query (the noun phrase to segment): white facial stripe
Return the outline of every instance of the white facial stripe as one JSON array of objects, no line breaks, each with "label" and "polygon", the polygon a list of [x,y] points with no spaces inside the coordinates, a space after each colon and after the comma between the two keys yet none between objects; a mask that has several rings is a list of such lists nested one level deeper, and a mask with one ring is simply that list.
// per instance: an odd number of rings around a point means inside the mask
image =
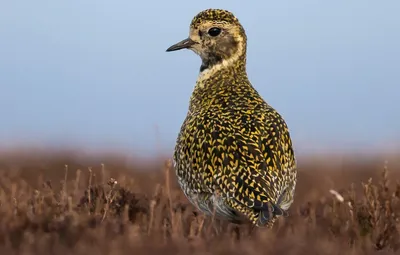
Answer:
[{"label": "white facial stripe", "polygon": [[198,77],[197,82],[198,86],[202,87],[203,86],[203,81],[208,79],[209,78],[218,71],[222,69],[230,66],[236,62],[243,53],[244,48],[243,38],[239,37],[236,37],[235,40],[237,40],[238,44],[238,49],[229,59],[225,59],[220,63],[215,65],[210,68],[208,68],[201,72],[200,73]]}]

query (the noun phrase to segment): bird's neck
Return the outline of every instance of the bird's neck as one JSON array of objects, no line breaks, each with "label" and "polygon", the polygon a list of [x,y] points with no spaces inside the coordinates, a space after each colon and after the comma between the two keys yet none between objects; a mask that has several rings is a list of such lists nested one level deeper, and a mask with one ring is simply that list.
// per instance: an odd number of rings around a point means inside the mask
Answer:
[{"label": "bird's neck", "polygon": [[204,110],[207,105],[211,105],[217,97],[230,97],[234,100],[235,91],[253,90],[248,78],[246,70],[246,61],[245,56],[241,56],[234,61],[225,60],[201,71],[197,80],[190,102],[190,112]]},{"label": "bird's neck", "polygon": [[226,81],[229,79],[233,79],[238,76],[243,76],[247,77],[246,68],[246,54],[244,50],[241,54],[234,55],[229,58],[225,59],[218,57],[209,58],[202,61],[202,64],[200,68],[200,72],[196,84],[196,88],[202,89],[212,85],[215,81],[215,79],[222,79]]}]

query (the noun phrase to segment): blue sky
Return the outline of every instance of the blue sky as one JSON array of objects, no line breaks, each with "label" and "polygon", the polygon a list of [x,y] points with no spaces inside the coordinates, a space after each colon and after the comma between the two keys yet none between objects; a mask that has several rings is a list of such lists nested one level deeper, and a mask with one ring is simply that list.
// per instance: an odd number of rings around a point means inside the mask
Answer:
[{"label": "blue sky", "polygon": [[251,81],[262,96],[284,116],[291,130],[296,149],[300,153],[314,152],[322,148],[350,150],[393,144],[400,140],[400,106],[396,101],[400,95],[400,1],[394,0],[379,1],[357,0],[319,1],[315,0],[291,1],[217,1],[133,1],[123,0],[39,1],[1,1],[0,6],[0,136],[3,146],[19,144],[66,145],[82,148],[115,148],[131,150],[138,154],[150,155],[157,150],[171,151],[187,110],[189,98],[198,74],[200,58],[190,51],[165,53],[166,47],[188,36],[189,22],[199,11],[209,8],[223,8],[234,12],[246,29],[248,37],[248,73]]}]

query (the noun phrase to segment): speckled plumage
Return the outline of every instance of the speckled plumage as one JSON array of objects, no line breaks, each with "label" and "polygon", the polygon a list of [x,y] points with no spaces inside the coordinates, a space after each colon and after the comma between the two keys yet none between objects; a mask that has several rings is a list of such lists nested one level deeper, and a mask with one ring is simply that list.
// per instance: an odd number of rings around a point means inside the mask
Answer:
[{"label": "speckled plumage", "polygon": [[[231,13],[224,10],[208,9],[195,16],[191,22],[189,38],[171,47],[167,51],[185,48],[191,49],[201,57],[202,63],[199,76],[190,100],[189,109],[178,136],[174,154],[174,164],[179,184],[190,202],[202,211],[233,222],[240,223],[247,219],[257,226],[272,226],[277,216],[284,215],[292,203],[296,184],[296,161],[288,128],[284,120],[278,112],[265,102],[249,81],[246,71],[246,34],[238,19]],[[222,30],[217,36],[210,36],[210,29],[216,27]]]}]

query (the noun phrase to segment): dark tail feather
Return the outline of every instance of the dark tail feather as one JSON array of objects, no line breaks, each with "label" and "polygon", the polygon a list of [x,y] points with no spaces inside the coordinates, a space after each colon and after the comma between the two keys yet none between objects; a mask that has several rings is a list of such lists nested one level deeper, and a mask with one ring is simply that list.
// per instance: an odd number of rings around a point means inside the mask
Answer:
[{"label": "dark tail feather", "polygon": [[264,226],[273,219],[277,216],[282,216],[287,217],[288,215],[288,213],[277,205],[270,202],[266,204],[264,208],[260,210],[259,218],[258,221],[258,225],[263,226]]}]

